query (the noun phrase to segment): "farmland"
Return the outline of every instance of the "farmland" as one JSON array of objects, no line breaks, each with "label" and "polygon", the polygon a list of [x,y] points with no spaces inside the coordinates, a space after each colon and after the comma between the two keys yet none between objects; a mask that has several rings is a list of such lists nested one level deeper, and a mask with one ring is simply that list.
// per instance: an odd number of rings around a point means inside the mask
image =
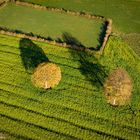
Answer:
[{"label": "farmland", "polygon": [[139,10],[140,2],[139,0],[114,0],[110,2],[110,0],[85,0],[69,0],[71,1],[63,0],[59,0],[59,2],[56,0],[20,0],[23,1],[30,2],[39,4],[51,7],[57,7],[61,8],[62,7],[66,9],[69,9],[77,11],[84,11],[89,12],[93,14],[100,15],[112,18],[114,23],[113,26],[114,26],[114,30],[116,30],[120,32],[131,33],[140,33],[140,27],[139,29],[140,24],[139,20],[140,14]]},{"label": "farmland", "polygon": [[[102,51],[95,49],[101,47],[101,37],[103,37],[105,32],[103,20],[98,18],[92,19],[81,16],[77,16],[61,12],[40,9],[27,6],[23,6],[10,2],[4,7],[0,7],[0,27],[9,29],[7,33],[0,30],[0,106],[0,139],[19,140],[19,139],[28,140],[116,140],[120,139],[135,140],[140,140],[140,74],[139,39],[139,22],[138,18],[139,12],[134,13],[138,7],[139,1],[130,0],[120,1],[114,0],[110,4],[108,0],[104,1],[90,0],[73,0],[69,1],[63,0],[46,0],[21,0],[51,7],[56,7],[92,13],[97,15],[111,17],[113,20],[113,31],[107,39],[107,43]],[[114,106],[108,103],[105,96],[104,83],[110,73],[116,68],[124,69],[128,74],[132,83],[132,90],[129,104],[122,106]],[[36,67],[43,62],[50,62],[60,67],[61,73],[61,78],[60,82],[57,86],[46,89],[36,87],[32,82],[32,75],[35,71]],[[63,42],[70,43],[71,47],[64,46],[44,41],[38,41],[27,36],[20,36],[20,33],[29,33],[33,37],[36,35],[53,40],[58,40]],[[75,46],[84,48],[81,50],[72,49]],[[122,9],[128,14],[123,13]],[[135,16],[131,19],[132,14]],[[111,27],[107,26],[107,29]],[[10,33],[10,31],[15,31]],[[86,49],[90,47],[91,49]]]},{"label": "farmland", "polygon": [[[139,59],[127,45],[119,39],[117,39],[112,37],[108,43],[104,54],[99,61],[83,52],[78,52],[70,49],[59,47],[37,42],[33,42],[43,50],[50,61],[57,64],[61,67],[63,77],[59,86],[53,89],[45,91],[34,87],[30,81],[32,70],[27,72],[26,71],[22,62],[20,46],[20,38],[11,37],[3,35],[0,35],[0,57],[1,65],[0,69],[1,73],[0,83],[1,117],[0,119],[1,131],[12,136],[19,137],[26,139],[30,138],[35,139],[57,138],[60,139],[90,139],[97,138],[95,139],[107,138],[111,139],[120,138],[139,138],[139,98],[138,94],[140,89],[139,85],[140,79],[136,76],[140,75],[140,66]],[[129,74],[133,77],[134,88],[131,106],[128,106],[120,108],[113,108],[106,103],[102,91],[102,82],[106,74],[112,69],[117,66],[122,67],[128,70]],[[131,122],[127,121],[131,118]],[[117,55],[121,53],[121,56]],[[114,117],[110,117],[108,116],[116,116]]]},{"label": "farmland", "polygon": [[68,9],[78,11],[83,11],[91,13],[97,15],[101,15],[113,19],[113,32],[114,32],[122,36],[126,42],[130,44],[130,45],[136,53],[140,56],[140,47],[139,49],[140,43],[140,23],[139,19],[140,15],[139,9],[140,5],[140,1],[138,0],[112,0],[110,3],[110,0],[69,0],[71,1],[63,0],[59,0],[59,2],[56,0],[23,0],[21,1],[25,1],[39,4],[51,7],[55,7]]},{"label": "farmland", "polygon": [[83,46],[96,48],[99,44],[99,35],[102,33],[103,27],[104,22],[99,20],[90,20],[83,17],[82,18],[77,16],[72,16],[62,13],[53,12],[45,10],[40,10],[28,7],[16,5],[14,4],[8,4],[8,5],[0,10],[0,26],[10,28],[8,29],[19,30],[28,33],[33,32],[31,33],[36,34],[47,38],[48,37],[49,37],[56,40],[62,39],[60,40],[64,41],[64,37],[67,32],[80,41]]}]

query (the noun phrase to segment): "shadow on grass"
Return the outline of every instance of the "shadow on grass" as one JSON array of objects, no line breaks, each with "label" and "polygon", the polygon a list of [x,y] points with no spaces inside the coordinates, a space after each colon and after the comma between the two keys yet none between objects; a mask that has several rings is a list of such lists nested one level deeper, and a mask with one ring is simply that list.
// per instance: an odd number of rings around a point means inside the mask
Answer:
[{"label": "shadow on grass", "polygon": [[66,32],[65,32],[62,34],[62,38],[66,44],[73,46],[76,46],[84,48],[86,47],[82,44],[81,43],[80,41],[79,41],[74,37],[70,34]]},{"label": "shadow on grass", "polygon": [[23,65],[27,71],[31,71],[39,64],[43,62],[49,61],[49,60],[43,50],[29,39],[25,38],[22,38],[19,43],[20,53],[20,54],[22,61]]},{"label": "shadow on grass", "polygon": [[97,46],[95,47],[89,47],[90,51],[91,50],[99,51],[104,41],[104,38],[106,34],[107,27],[107,23],[103,23],[101,27],[100,28],[100,32],[98,36],[100,36],[98,38],[98,42],[99,42]]},{"label": "shadow on grass", "polygon": [[102,25],[100,29],[100,32],[98,40],[99,41],[99,45],[97,46],[97,50],[99,50],[102,45],[104,41],[104,38],[106,34],[107,26],[107,22],[103,23],[102,24]]},{"label": "shadow on grass", "polygon": [[[94,57],[94,55],[89,55],[87,52],[83,51],[76,51],[72,49],[69,49],[70,52],[72,57],[78,59],[80,63],[80,68],[79,68],[81,73],[85,76],[85,78],[89,81],[95,86],[98,88],[102,87],[105,79],[107,75],[106,71],[105,70],[104,66],[103,66],[99,63],[97,58]],[[83,45],[75,38],[68,33],[64,33],[63,35],[63,39],[71,45],[74,45],[78,47],[84,47],[84,45]]]}]

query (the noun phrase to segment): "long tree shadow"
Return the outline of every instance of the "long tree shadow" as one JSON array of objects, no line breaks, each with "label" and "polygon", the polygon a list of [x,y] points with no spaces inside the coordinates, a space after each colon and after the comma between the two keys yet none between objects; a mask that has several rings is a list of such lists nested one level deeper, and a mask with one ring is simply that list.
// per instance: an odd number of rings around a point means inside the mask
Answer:
[{"label": "long tree shadow", "polygon": [[65,42],[69,45],[74,46],[76,46],[84,48],[86,47],[82,44],[81,43],[80,41],[79,41],[74,37],[70,34],[66,32],[65,31],[62,35],[62,38],[64,41]]},{"label": "long tree shadow", "polygon": [[19,43],[20,53],[20,54],[22,61],[23,65],[27,71],[33,72],[31,71],[39,64],[43,62],[49,61],[49,60],[43,50],[29,39],[25,38],[22,38]]},{"label": "long tree shadow", "polygon": [[[107,73],[104,67],[105,66],[103,66],[99,63],[97,58],[92,55],[87,54],[87,52],[83,51],[76,51],[72,49],[69,49],[70,52],[72,57],[78,59],[80,63],[80,68],[79,68],[81,73],[85,76],[85,78],[89,81],[95,86],[98,88],[102,87],[105,79],[107,75]],[[76,45],[78,47],[83,47],[85,46],[81,44],[75,37],[71,36],[72,35],[68,33],[64,33],[63,38],[64,38],[66,42],[71,42],[72,39],[72,45]]]}]

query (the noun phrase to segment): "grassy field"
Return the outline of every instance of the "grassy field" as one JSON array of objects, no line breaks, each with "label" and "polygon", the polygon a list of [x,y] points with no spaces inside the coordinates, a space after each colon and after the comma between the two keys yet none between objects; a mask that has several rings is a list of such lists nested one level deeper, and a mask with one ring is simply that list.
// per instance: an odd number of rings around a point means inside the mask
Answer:
[{"label": "grassy field", "polygon": [[[117,32],[116,37],[114,35],[110,37],[105,48],[103,55],[99,57],[97,53],[94,55],[70,49],[33,41],[25,38],[19,38],[3,35],[0,34],[0,140],[1,137],[12,140],[21,139],[27,140],[30,139],[38,139],[45,140],[50,139],[59,140],[73,140],[77,139],[90,140],[96,140],[109,139],[113,140],[117,139],[140,140],[140,95],[140,59],[130,47],[131,47],[140,55],[139,42],[139,24],[139,9],[140,2],[137,0],[114,0],[111,2],[108,0],[85,0],[73,0],[69,1],[63,0],[34,0],[25,0],[23,1],[33,2],[52,7],[61,7],[72,10],[89,12],[97,15],[101,15],[113,18],[113,32]],[[31,32],[38,35],[55,39],[61,39],[74,45],[81,44],[86,47],[92,47],[96,48],[99,44],[99,38],[102,32],[103,22],[95,20],[91,20],[79,17],[63,14],[35,9],[23,6],[17,6],[14,4],[9,4],[5,7],[0,9],[0,26],[15,30],[20,30],[24,32]],[[104,94],[103,89],[104,80],[112,70],[119,67],[124,68],[129,74],[132,80],[133,86],[131,101],[129,105],[122,107],[113,107],[107,104]],[[31,81],[31,76],[35,67],[40,63],[48,60],[56,64],[61,68],[62,74],[62,78],[59,85],[53,89],[45,90],[34,87]],[[123,39],[117,37],[119,32]]]},{"label": "grassy field", "polygon": [[103,22],[99,20],[90,20],[83,17],[73,16],[72,16],[65,14],[43,10],[38,10],[33,8],[22,6],[18,6],[14,4],[8,4],[7,6],[1,9],[0,10],[0,26],[10,28],[8,29],[20,30],[24,32],[36,34],[48,38],[46,37],[51,37],[51,38],[56,40],[60,39],[64,41],[65,39],[65,34],[69,33],[70,34],[75,38],[77,38],[80,42],[80,43],[86,47],[96,48],[100,45],[99,38],[104,29],[103,28]]},{"label": "grassy field", "polygon": [[84,11],[92,13],[98,15],[100,15],[112,18],[113,20],[114,31],[116,31],[128,33],[140,33],[140,27],[139,29],[140,23],[140,19],[139,21],[140,14],[139,9],[140,5],[140,1],[138,0],[112,0],[114,1],[106,0],[69,0],[71,1],[63,0],[24,0],[20,0],[23,1],[31,2],[47,6],[54,7],[62,7],[68,9],[79,11]]},{"label": "grassy field", "polygon": [[107,0],[69,0],[71,1],[65,0],[21,0],[22,1],[31,2],[47,6],[52,7],[62,7],[66,9],[69,9],[77,11],[83,11],[91,13],[96,15],[100,15],[114,19],[113,20],[113,32],[115,32],[120,35],[124,37],[123,38],[127,43],[131,45],[132,49],[140,56],[140,32],[140,18],[139,20],[140,15],[140,11],[139,9],[140,5],[140,1],[138,0],[111,0],[113,1]]},{"label": "grassy field", "polygon": [[[83,139],[87,140],[100,139],[140,139],[140,116],[139,112],[140,108],[140,98],[139,94],[140,90],[140,59],[129,47],[129,46],[120,39],[115,37],[110,37],[110,38],[103,54],[99,59],[84,52],[78,52],[73,50],[37,42],[32,42],[31,40],[23,39],[2,35],[0,35],[0,115],[1,113],[0,122],[0,131],[16,139],[57,139]],[[22,52],[22,46],[28,46],[28,41],[34,46],[35,50],[40,50],[40,55],[45,53],[46,57],[52,62],[60,66],[62,73],[62,79],[59,85],[52,89],[45,91],[34,87],[31,82],[32,69],[26,69],[24,59],[25,58],[30,58],[30,53],[26,53]],[[128,106],[119,108],[113,107],[107,104],[103,94],[102,85],[105,78],[110,71],[118,66],[126,69],[132,78],[133,82],[133,94],[131,104]],[[32,60],[36,62],[36,58]],[[42,58],[44,56],[37,58],[37,59]],[[27,59],[26,62],[28,64]]]}]

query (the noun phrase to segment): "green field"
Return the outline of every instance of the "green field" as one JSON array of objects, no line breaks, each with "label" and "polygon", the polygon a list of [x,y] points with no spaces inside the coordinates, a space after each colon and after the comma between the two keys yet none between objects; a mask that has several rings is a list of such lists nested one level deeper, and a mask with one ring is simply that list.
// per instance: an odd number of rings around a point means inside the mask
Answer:
[{"label": "green field", "polygon": [[[37,42],[33,42],[26,39],[22,39],[3,35],[0,35],[0,102],[0,131],[16,139],[66,139],[64,140],[73,139],[83,139],[87,140],[100,139],[133,139],[138,140],[140,137],[140,112],[139,114],[140,106],[140,98],[139,94],[140,88],[139,84],[140,82],[140,60],[129,47],[129,46],[120,39],[115,37],[110,37],[110,38],[106,47],[103,55],[98,59],[92,55],[90,56],[84,52],[80,52],[70,49],[55,46]],[[56,87],[47,91],[35,88],[32,84],[30,78],[31,80],[32,69],[26,70],[23,61],[23,57],[30,58],[30,53],[23,54],[21,50],[21,46],[28,45],[28,42],[32,42],[35,48],[45,53],[47,58],[52,62],[60,66],[62,73],[62,79],[59,85]],[[131,102],[129,106],[115,108],[107,104],[103,94],[102,86],[104,79],[110,71],[118,66],[126,69],[133,80],[133,94]]]},{"label": "green field", "polygon": [[[139,10],[140,4],[140,0],[68,0],[21,0],[47,6],[87,12],[97,15],[108,17],[113,19],[113,32],[109,38],[102,55],[95,51],[92,53],[85,51],[80,51],[30,40],[26,38],[19,38],[0,34],[0,139],[19,140],[66,140],[116,140],[120,139],[129,140],[140,140],[140,57],[137,55],[140,55],[140,19],[139,21],[140,14]],[[97,19],[93,20],[78,16],[75,16],[23,6],[16,5],[13,3],[8,3],[8,5],[0,9],[0,27],[5,27],[9,29],[27,33],[32,33],[46,38],[48,37],[56,40],[60,40],[76,46],[97,48],[101,46],[100,41],[104,34],[104,25],[103,21]],[[103,86],[106,78],[111,71],[121,67],[127,71],[131,78],[133,85],[131,100],[128,105],[120,107],[115,107],[108,104],[105,98]],[[37,65],[47,61],[57,64],[61,68],[62,78],[58,86],[51,89],[45,90],[37,88],[32,84],[31,79],[32,74]]]},{"label": "green field", "polygon": [[139,9],[140,5],[140,1],[138,0],[111,0],[113,1],[107,0],[67,0],[27,0],[20,0],[23,1],[30,2],[39,4],[51,7],[62,7],[66,9],[70,9],[72,10],[89,12],[93,14],[100,15],[112,18],[113,20],[113,24],[115,32],[116,30],[121,32],[130,33],[140,33],[140,23],[139,19],[140,15]]},{"label": "green field", "polygon": [[[73,38],[77,38],[82,45],[86,47],[96,48],[99,47],[100,43],[99,39],[101,35],[104,30],[103,28],[104,24],[103,21],[97,20],[90,20],[84,17],[72,16],[65,14],[43,10],[38,10],[33,8],[22,6],[18,6],[14,4],[8,4],[7,6],[1,9],[0,10],[0,26],[2,27],[6,27],[10,29],[18,30],[29,33],[31,32],[35,34],[48,38],[46,37],[51,37],[52,39],[65,41],[65,34],[70,34]],[[72,42],[71,42],[69,43],[74,43]]]},{"label": "green field", "polygon": [[140,1],[138,0],[68,0],[44,0],[20,0],[22,1],[31,2],[47,6],[52,7],[57,7],[61,8],[62,7],[66,9],[71,9],[71,10],[88,12],[93,14],[98,15],[105,16],[105,17],[113,19],[113,32],[115,32],[120,35],[124,37],[122,38],[129,44],[130,44],[134,51],[140,56],[140,11],[139,9],[140,5]]}]

